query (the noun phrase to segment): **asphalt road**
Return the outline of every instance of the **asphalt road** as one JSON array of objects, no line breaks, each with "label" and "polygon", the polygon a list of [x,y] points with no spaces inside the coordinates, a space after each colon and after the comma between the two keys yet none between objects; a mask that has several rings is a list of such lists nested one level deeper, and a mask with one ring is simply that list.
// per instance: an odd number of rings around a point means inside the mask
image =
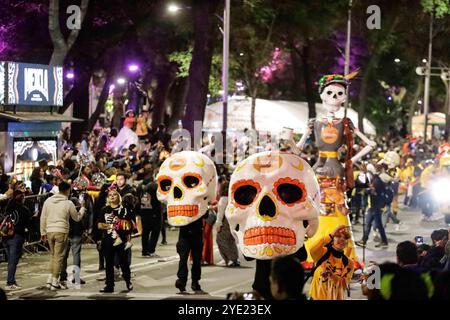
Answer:
[{"label": "asphalt road", "polygon": [[[120,299],[158,300],[163,299],[224,299],[227,293],[237,291],[242,292],[251,291],[251,285],[253,281],[255,262],[248,262],[241,258],[242,267],[236,268],[220,266],[221,258],[216,246],[214,251],[215,265],[202,267],[202,277],[200,284],[206,293],[201,295],[190,292],[190,281],[187,287],[188,293],[181,295],[175,287],[176,274],[178,265],[178,257],[175,246],[178,231],[168,231],[168,245],[157,247],[157,253],[161,258],[147,258],[141,257],[140,238],[133,239],[132,280],[135,289],[130,292],[126,291],[125,282],[121,279],[116,282],[115,292],[110,294],[99,293],[99,290],[104,287],[104,272],[98,272],[98,257],[96,248],[94,244],[84,244],[82,251],[82,269],[81,276],[87,282],[79,288],[74,287],[67,290],[50,291],[45,288],[49,256],[47,252],[40,252],[32,254],[25,254],[18,265],[17,282],[24,288],[7,294],[10,300],[20,299],[55,300],[86,300],[99,299],[103,300]],[[387,232],[390,247],[382,249],[374,247],[373,235],[370,238],[363,256],[362,248],[357,248],[358,256],[361,261],[364,257],[366,262],[373,261],[381,263],[387,261],[395,262],[395,252],[396,244],[405,240],[413,240],[416,235],[422,235],[426,243],[431,243],[430,235],[433,230],[439,228],[448,228],[443,220],[435,222],[422,222],[420,213],[416,210],[401,207],[399,217],[402,222],[400,230],[395,231],[393,225],[388,225]],[[359,284],[356,279],[351,285],[350,299],[363,299]],[[7,263],[0,263],[0,287],[5,284]],[[357,224],[354,228],[354,240],[360,240],[362,233],[362,226]],[[305,287],[305,293],[309,292],[309,282]],[[72,263],[70,255],[68,263]]]}]

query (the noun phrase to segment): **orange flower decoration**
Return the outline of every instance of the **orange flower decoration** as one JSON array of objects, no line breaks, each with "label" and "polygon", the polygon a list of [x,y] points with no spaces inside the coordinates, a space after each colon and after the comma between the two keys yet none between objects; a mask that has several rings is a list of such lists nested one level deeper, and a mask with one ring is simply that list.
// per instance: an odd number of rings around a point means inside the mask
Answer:
[{"label": "orange flower decoration", "polygon": [[[243,180],[239,180],[233,184],[232,189],[232,201],[235,206],[239,208],[244,209],[254,203],[254,202],[261,190],[260,184],[252,180],[248,180],[242,179]],[[254,187],[256,189],[256,193],[253,195],[254,194],[247,195],[246,201],[241,201],[240,200],[236,201],[236,197],[237,195],[239,199],[241,195],[240,192],[244,189],[239,189],[246,186]],[[236,192],[239,190],[238,195]],[[250,198],[253,196],[253,199]],[[240,204],[239,201],[241,202]]]},{"label": "orange flower decoration", "polygon": [[[307,196],[307,192],[305,184],[296,179],[292,179],[288,177],[284,178],[282,178],[276,181],[272,190],[272,191],[280,202],[290,207],[294,206],[296,204],[301,203],[305,201]],[[290,184],[300,188],[301,192],[301,196],[300,194],[297,198],[295,197],[291,198],[289,202],[286,202],[287,199],[282,197],[279,193],[278,191],[278,187],[284,184]]]}]

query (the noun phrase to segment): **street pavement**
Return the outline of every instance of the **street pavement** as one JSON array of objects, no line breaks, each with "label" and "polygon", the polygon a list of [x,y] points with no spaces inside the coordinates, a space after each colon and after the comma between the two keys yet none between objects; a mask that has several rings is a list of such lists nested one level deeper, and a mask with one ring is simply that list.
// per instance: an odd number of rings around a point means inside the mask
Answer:
[{"label": "street pavement", "polygon": [[[188,294],[178,294],[175,284],[178,262],[178,257],[175,246],[178,235],[178,230],[168,231],[168,245],[158,245],[157,250],[158,258],[141,257],[141,251],[140,238],[133,239],[132,276],[134,291],[127,292],[125,282],[120,278],[116,283],[115,292],[110,294],[99,293],[99,290],[104,287],[104,271],[98,271],[98,255],[95,244],[84,244],[82,251],[82,266],[81,277],[87,282],[79,288],[71,287],[67,290],[51,291],[45,288],[49,256],[48,252],[42,251],[32,254],[24,254],[18,266],[17,275],[17,283],[22,286],[21,290],[8,293],[8,299],[13,300],[19,299],[30,300],[90,300],[94,299],[109,300],[129,299],[148,300],[173,299],[225,299],[228,292],[243,292],[250,291],[254,275],[255,261],[248,262],[241,257],[241,267],[235,268],[221,266],[221,258],[216,245],[214,247],[215,266],[202,266],[202,278],[200,283],[206,294],[194,294],[190,289],[190,280],[187,286]],[[371,234],[364,253],[361,247],[357,247],[357,253],[360,260],[366,262],[375,261],[379,263],[387,261],[395,262],[395,251],[397,243],[407,240],[413,240],[416,235],[424,236],[424,243],[431,243],[430,236],[432,231],[439,228],[449,228],[442,220],[435,222],[422,222],[420,211],[400,206],[399,217],[402,223],[400,229],[396,232],[393,225],[389,223],[386,231],[388,236],[389,248],[374,248],[375,243]],[[359,283],[356,278],[351,284],[350,299],[354,300],[365,299],[362,295]],[[5,284],[7,263],[0,263],[0,287]],[[353,228],[355,241],[362,238],[362,226],[357,224]],[[309,289],[310,279],[305,286],[305,294]],[[70,254],[68,264],[73,260]]]}]

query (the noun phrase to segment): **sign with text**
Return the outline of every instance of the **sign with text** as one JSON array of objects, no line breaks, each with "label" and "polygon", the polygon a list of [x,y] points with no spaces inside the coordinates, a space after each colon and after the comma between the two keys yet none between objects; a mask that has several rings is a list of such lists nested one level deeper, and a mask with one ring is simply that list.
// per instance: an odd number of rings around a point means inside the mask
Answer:
[{"label": "sign with text", "polygon": [[28,105],[51,106],[63,106],[63,67],[57,66],[9,62],[3,63],[6,75],[3,86],[4,98],[5,102],[1,100],[1,95],[2,89],[0,89],[0,103],[11,105]]}]

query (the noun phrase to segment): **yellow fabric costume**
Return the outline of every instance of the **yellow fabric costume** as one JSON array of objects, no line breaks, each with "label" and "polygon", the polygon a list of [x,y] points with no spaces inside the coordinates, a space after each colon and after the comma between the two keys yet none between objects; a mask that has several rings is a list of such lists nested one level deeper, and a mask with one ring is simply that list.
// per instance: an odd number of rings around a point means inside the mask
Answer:
[{"label": "yellow fabric costume", "polygon": [[[354,263],[351,259],[347,259],[347,265],[345,265],[342,257],[336,257],[333,252],[332,252],[326,260],[318,266],[314,273],[310,289],[310,295],[313,300],[344,300],[346,292],[353,274],[355,268]],[[315,262],[319,261],[327,252],[329,249],[325,246],[332,241],[331,236],[327,236],[316,243],[310,250],[310,254]],[[321,274],[325,271],[330,271],[331,275],[325,277]]]}]

